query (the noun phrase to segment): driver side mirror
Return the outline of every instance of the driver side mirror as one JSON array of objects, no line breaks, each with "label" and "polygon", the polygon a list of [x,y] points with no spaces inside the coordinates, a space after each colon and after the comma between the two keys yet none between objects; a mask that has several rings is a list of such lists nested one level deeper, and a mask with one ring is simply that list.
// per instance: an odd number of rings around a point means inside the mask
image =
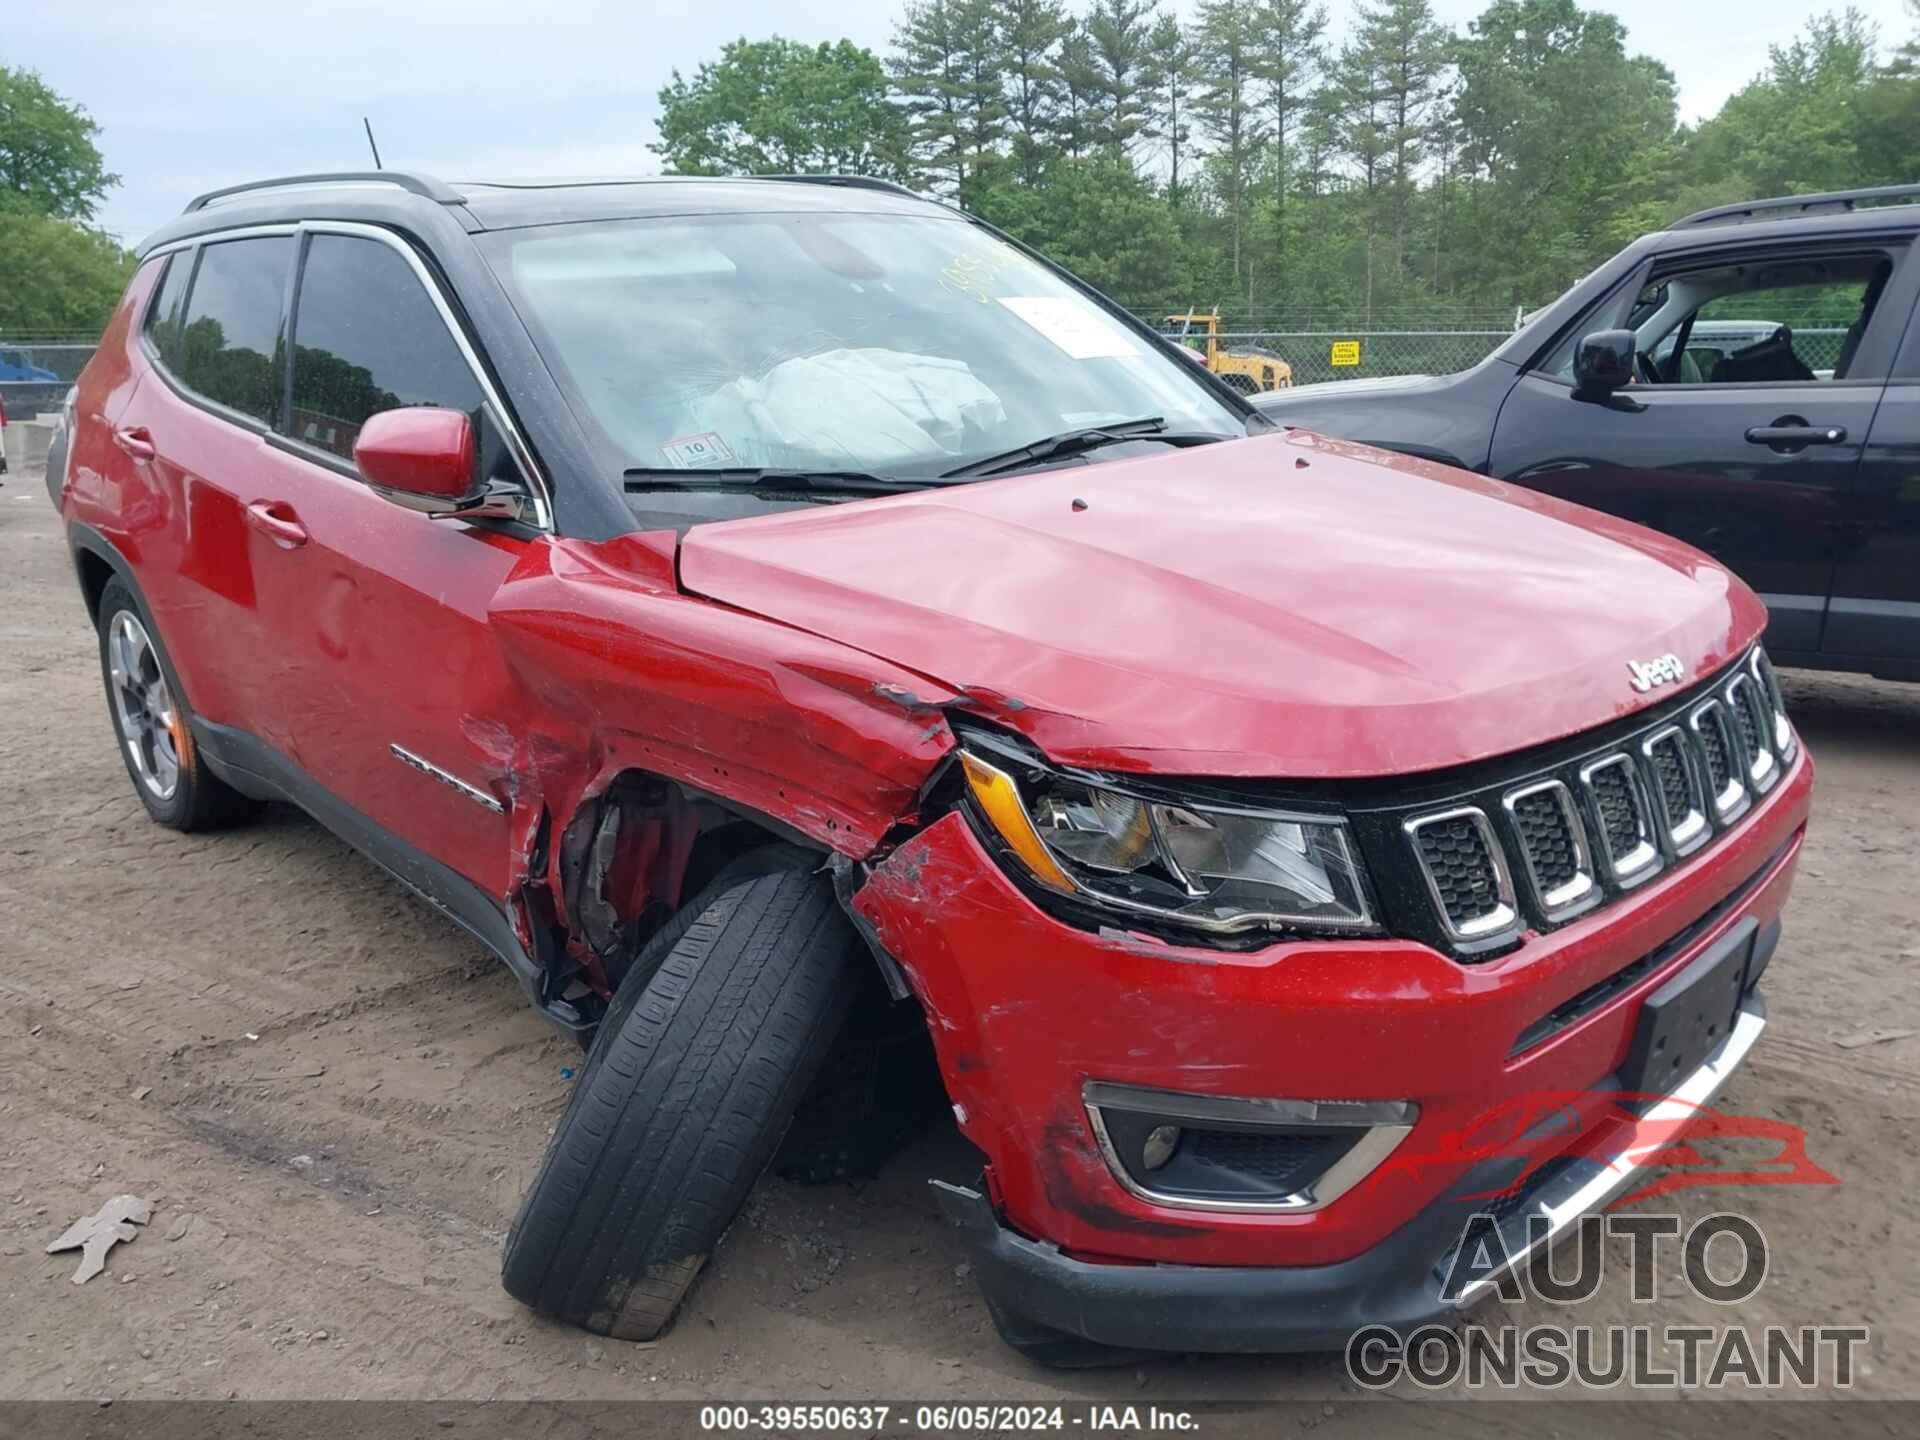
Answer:
[{"label": "driver side mirror", "polygon": [[1605,396],[1635,381],[1637,336],[1630,328],[1592,332],[1577,342],[1573,366],[1577,394],[1589,396]]},{"label": "driver side mirror", "polygon": [[443,514],[472,506],[482,499],[486,488],[476,480],[476,445],[472,423],[466,414],[451,409],[418,407],[387,410],[370,417],[359,433],[353,446],[354,463],[371,489],[396,504],[428,514]]}]

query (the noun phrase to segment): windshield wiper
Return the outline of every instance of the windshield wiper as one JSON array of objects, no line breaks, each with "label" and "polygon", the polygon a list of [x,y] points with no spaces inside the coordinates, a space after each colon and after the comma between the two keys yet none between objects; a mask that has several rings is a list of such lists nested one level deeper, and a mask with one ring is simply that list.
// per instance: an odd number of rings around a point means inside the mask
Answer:
[{"label": "windshield wiper", "polygon": [[1137,439],[1148,439],[1175,446],[1200,445],[1234,437],[1205,432],[1177,432],[1168,430],[1165,417],[1156,416],[1071,430],[943,472],[942,479],[989,476],[1048,460],[1065,457]]},{"label": "windshield wiper", "polygon": [[642,493],[654,490],[800,490],[837,493],[896,493],[923,488],[930,481],[877,476],[866,472],[847,470],[759,467],[692,469],[661,467],[636,467],[624,471],[624,488],[627,493]]}]

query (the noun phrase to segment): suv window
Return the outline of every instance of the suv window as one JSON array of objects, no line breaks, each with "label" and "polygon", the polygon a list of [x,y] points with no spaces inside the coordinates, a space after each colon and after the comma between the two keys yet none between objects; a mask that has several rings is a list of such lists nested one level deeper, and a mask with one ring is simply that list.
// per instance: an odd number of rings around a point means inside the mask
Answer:
[{"label": "suv window", "polygon": [[212,401],[266,422],[278,412],[282,351],[280,345],[281,318],[294,244],[292,236],[274,236],[207,244],[202,250],[184,314],[177,361],[170,366],[183,384]]},{"label": "suv window", "polygon": [[1845,379],[1893,265],[1887,256],[1874,254],[1836,257],[1781,258],[1691,269],[1663,277],[1661,305],[1638,326],[1641,349],[1655,361],[1652,378],[1663,383],[1785,382]]},{"label": "suv window", "polygon": [[145,321],[145,332],[164,363],[176,372],[180,369],[182,342],[182,306],[192,275],[193,251],[187,250],[173,254],[164,262],[165,270]]},{"label": "suv window", "polygon": [[483,433],[481,389],[439,312],[405,259],[384,242],[320,233],[311,239],[301,280],[294,331],[293,401],[287,432],[293,438],[350,460],[359,430],[371,416],[397,407],[434,406],[463,411],[473,417],[477,433]]}]

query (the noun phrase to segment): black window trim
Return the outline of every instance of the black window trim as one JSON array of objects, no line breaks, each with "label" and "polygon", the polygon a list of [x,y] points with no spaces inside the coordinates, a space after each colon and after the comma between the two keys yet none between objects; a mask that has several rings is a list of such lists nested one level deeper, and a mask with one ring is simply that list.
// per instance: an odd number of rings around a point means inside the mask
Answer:
[{"label": "black window trim", "polygon": [[[1755,241],[1739,245],[1693,245],[1652,252],[1599,296],[1543,350],[1538,353],[1523,373],[1571,391],[1573,381],[1545,368],[1563,347],[1591,330],[1593,317],[1618,299],[1624,288],[1637,295],[1649,283],[1680,271],[1755,262],[1790,250],[1795,254],[1852,254],[1880,251],[1895,263],[1894,278],[1920,264],[1912,232],[1878,232],[1806,237],[1766,244]],[[1843,388],[1883,388],[1896,378],[1901,340],[1897,334],[1885,359],[1885,375],[1790,381],[1679,382],[1627,387],[1640,395],[1663,394],[1673,390],[1734,394],[1747,391],[1814,390],[1824,393]],[[1876,315],[1888,298],[1883,294]]]},{"label": "black window trim", "polygon": [[195,269],[182,303],[190,305],[200,255],[207,245],[253,238],[292,236],[296,242],[287,287],[283,292],[278,334],[284,345],[280,396],[274,421],[268,424],[193,390],[167,368],[148,335],[146,321],[164,283],[156,284],[141,318],[140,337],[143,353],[173,391],[189,403],[256,435],[274,447],[363,484],[356,468],[338,456],[309,445],[285,433],[292,382],[294,310],[312,234],[334,234],[380,242],[399,254],[412,270],[479,386],[485,406],[528,486],[531,513],[523,526],[536,532],[555,533],[551,489],[531,447],[487,369],[459,311],[451,303],[438,275],[404,237],[387,227],[348,221],[304,220],[279,224],[251,225],[200,234],[155,249],[146,259],[169,257],[191,250]]}]

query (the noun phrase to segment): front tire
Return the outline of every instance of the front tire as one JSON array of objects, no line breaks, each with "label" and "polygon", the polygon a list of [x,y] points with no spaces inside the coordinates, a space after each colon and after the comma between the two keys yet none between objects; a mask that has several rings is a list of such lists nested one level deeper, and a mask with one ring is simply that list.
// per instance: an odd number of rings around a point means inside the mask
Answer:
[{"label": "front tire", "polygon": [[186,833],[230,823],[250,813],[255,804],[227,785],[205,766],[192,734],[184,699],[178,695],[155,630],[128,585],[116,576],[103,588],[97,612],[101,662],[110,716],[122,756],[137,795],[155,822]]},{"label": "front tire", "polygon": [[682,909],[637,959],[598,1034],[584,1072],[506,1244],[502,1279],[508,1292],[538,1311],[617,1339],[650,1339],[663,1330],[775,1153],[800,1100],[847,1013],[861,943],[840,908],[826,876],[797,867],[740,879],[725,877]]}]

